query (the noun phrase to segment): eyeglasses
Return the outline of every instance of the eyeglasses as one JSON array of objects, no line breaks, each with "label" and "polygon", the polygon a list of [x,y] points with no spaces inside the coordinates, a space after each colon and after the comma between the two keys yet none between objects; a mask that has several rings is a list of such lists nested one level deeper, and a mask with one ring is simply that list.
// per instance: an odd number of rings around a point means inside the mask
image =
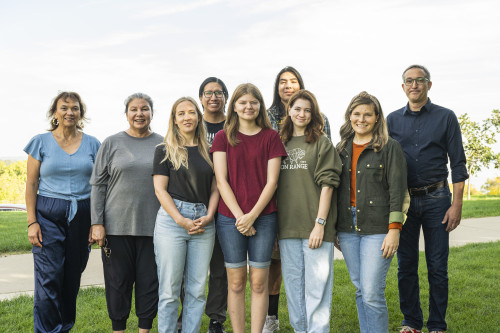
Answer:
[{"label": "eyeglasses", "polygon": [[106,257],[109,258],[111,254],[111,250],[108,246],[108,241],[106,237],[105,241],[105,245],[102,248],[104,252]]},{"label": "eyeglasses", "polygon": [[223,91],[204,91],[203,93],[204,97],[209,98],[211,98],[214,93],[216,98],[221,98],[223,95]]},{"label": "eyeglasses", "polygon": [[407,86],[412,86],[414,81],[415,83],[416,81],[417,85],[423,85],[425,82],[430,81],[427,78],[423,77],[419,77],[415,79],[411,78],[409,78],[405,79],[404,84]]}]

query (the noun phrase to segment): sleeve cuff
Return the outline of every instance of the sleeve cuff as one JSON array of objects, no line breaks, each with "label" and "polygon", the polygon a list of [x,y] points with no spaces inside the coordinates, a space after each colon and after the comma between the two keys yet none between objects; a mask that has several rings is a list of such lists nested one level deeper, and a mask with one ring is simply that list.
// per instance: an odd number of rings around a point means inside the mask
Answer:
[{"label": "sleeve cuff", "polygon": [[393,211],[394,212],[390,212],[389,220],[391,223],[394,222],[403,223],[405,219],[404,214],[403,212],[399,212]]}]

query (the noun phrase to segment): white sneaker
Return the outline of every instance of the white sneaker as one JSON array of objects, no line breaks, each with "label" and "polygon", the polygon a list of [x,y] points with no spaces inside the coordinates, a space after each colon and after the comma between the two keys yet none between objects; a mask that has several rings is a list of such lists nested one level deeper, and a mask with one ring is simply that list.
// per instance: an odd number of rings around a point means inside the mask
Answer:
[{"label": "white sneaker", "polygon": [[277,317],[273,315],[274,316],[266,316],[266,319],[264,327],[262,332],[265,333],[271,333],[275,332],[279,330],[279,319],[275,318]]}]

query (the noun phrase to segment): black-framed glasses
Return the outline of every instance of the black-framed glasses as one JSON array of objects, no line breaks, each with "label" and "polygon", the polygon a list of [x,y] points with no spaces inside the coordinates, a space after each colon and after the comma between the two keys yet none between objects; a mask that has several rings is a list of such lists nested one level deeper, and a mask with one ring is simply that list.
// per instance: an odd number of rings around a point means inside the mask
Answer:
[{"label": "black-framed glasses", "polygon": [[102,248],[104,252],[106,257],[109,258],[111,255],[111,250],[108,246],[108,241],[106,237],[105,242],[105,243],[103,247]]},{"label": "black-framed glasses", "polygon": [[412,78],[407,78],[404,80],[404,84],[407,86],[412,86],[414,81],[415,83],[416,81],[417,85],[423,85],[425,82],[430,81],[427,78],[423,77],[419,77],[414,79]]},{"label": "black-framed glasses", "polygon": [[209,98],[213,97],[211,96],[214,95],[216,96],[214,97],[220,98],[224,95],[223,91],[212,91],[208,90],[203,92],[204,97]]}]

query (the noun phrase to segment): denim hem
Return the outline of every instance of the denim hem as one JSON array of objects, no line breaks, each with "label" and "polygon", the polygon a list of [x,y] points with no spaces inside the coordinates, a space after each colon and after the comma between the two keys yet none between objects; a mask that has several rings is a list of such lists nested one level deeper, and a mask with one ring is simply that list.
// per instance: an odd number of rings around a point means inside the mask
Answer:
[{"label": "denim hem", "polygon": [[249,266],[254,268],[263,269],[270,267],[271,261],[263,262],[259,262],[249,261]]},{"label": "denim hem", "polygon": [[235,263],[230,263],[226,262],[224,263],[226,268],[238,268],[245,267],[247,265],[247,261],[246,260],[241,262]]}]

